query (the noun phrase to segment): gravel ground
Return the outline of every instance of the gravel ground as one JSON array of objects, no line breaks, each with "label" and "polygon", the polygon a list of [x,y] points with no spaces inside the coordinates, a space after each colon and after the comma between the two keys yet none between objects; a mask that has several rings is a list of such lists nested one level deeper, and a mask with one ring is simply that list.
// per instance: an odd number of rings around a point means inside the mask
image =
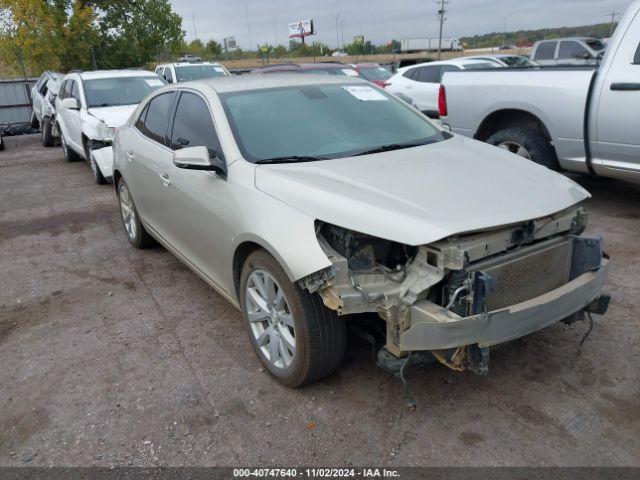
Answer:
[{"label": "gravel ground", "polygon": [[337,374],[308,388],[293,390],[277,385],[260,367],[248,341],[238,312],[162,247],[139,252],[129,247],[121,228],[113,187],[94,185],[86,162],[65,163],[60,148],[43,149],[38,136],[6,137],[7,150],[0,157],[0,465],[245,465],[519,465],[640,465],[640,375],[639,290],[640,186],[606,179],[576,178],[592,192],[589,233],[603,233],[613,268],[606,288],[614,295],[608,315],[596,319],[596,326],[581,351],[577,345],[589,326],[585,323],[554,326],[493,351],[488,377],[455,373],[436,363],[407,373],[418,409],[407,410],[399,380],[374,366],[369,346],[351,338],[345,362]]}]

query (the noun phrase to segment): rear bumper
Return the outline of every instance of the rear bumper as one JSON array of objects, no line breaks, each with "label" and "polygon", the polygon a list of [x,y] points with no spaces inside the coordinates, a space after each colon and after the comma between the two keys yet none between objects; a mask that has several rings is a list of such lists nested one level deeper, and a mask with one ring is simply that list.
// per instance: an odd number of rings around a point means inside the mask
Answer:
[{"label": "rear bumper", "polygon": [[603,258],[599,269],[584,273],[573,280],[552,291],[521,303],[487,313],[465,317],[461,317],[427,301],[420,302],[411,307],[410,328],[400,335],[400,348],[404,351],[438,350],[476,344],[483,348],[515,339],[544,328],[566,318],[572,314],[584,309],[599,296],[608,273],[609,261]]}]

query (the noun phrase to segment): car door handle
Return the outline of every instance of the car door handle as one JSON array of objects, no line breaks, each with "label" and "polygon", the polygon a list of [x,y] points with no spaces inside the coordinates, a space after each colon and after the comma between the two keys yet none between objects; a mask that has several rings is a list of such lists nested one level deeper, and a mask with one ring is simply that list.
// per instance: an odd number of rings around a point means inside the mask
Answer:
[{"label": "car door handle", "polygon": [[135,156],[133,152],[131,151],[127,151],[126,154],[126,156],[129,161],[133,161],[135,158]]},{"label": "car door handle", "polygon": [[632,83],[618,82],[616,83],[612,83],[610,87],[610,90],[615,91],[639,91],[640,89],[640,83]]},{"label": "car door handle", "polygon": [[171,182],[169,175],[166,173],[160,173],[160,172],[158,173],[162,182],[164,186],[168,186],[172,183]]}]

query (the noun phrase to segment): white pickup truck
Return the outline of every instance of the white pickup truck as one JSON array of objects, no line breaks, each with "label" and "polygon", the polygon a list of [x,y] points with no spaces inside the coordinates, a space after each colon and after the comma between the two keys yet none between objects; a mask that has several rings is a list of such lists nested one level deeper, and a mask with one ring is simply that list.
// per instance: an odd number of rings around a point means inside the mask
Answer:
[{"label": "white pickup truck", "polygon": [[600,65],[595,68],[578,67],[455,72],[447,72],[443,78],[439,101],[440,118],[444,126],[454,132],[502,147],[552,169],[579,172],[630,179],[640,179],[640,1],[636,1],[627,10],[619,24]]}]

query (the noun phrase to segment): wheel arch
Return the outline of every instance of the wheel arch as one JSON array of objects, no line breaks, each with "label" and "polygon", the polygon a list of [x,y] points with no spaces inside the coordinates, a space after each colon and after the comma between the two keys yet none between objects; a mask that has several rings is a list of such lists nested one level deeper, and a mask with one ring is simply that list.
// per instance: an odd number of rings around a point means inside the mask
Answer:
[{"label": "wheel arch", "polygon": [[553,141],[552,137],[546,125],[537,115],[525,110],[514,108],[507,108],[491,112],[480,124],[474,135],[474,139],[478,140],[485,141],[495,133],[503,129],[516,127],[523,128],[540,132],[547,138],[549,142]]},{"label": "wheel arch", "polygon": [[232,262],[232,281],[233,291],[239,303],[240,276],[246,259],[254,252],[258,250],[263,250],[272,255],[284,270],[289,280],[293,282],[296,280],[289,267],[282,257],[270,244],[263,239],[254,236],[250,236],[240,241],[235,247]]}]

